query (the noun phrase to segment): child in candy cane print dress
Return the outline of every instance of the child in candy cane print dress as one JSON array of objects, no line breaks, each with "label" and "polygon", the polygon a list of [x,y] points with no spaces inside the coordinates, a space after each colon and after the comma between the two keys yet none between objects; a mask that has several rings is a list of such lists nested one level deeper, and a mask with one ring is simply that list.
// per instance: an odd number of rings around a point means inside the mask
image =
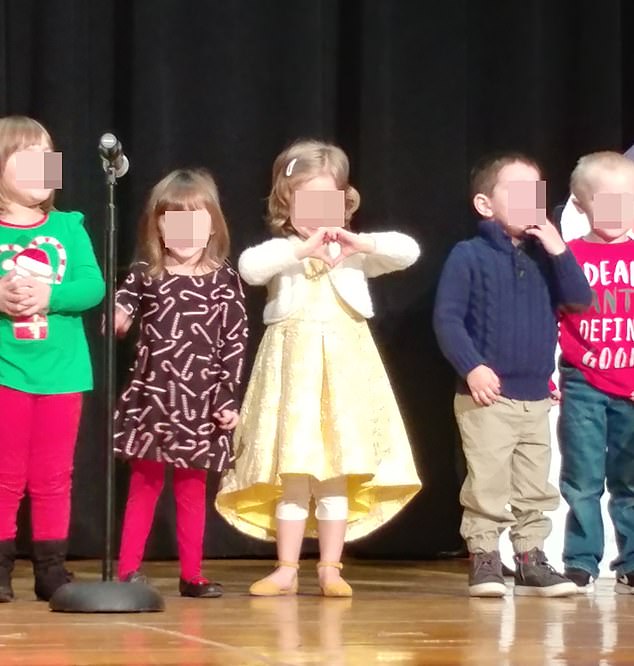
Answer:
[{"label": "child in candy cane print dress", "polygon": [[15,116],[0,119],[0,525],[0,603],[13,600],[11,577],[15,558],[16,514],[26,489],[30,495],[36,597],[47,601],[70,577],[64,566],[70,517],[73,460],[82,407],[83,393],[93,388],[91,361],[81,314],[102,300],[105,287],[81,213],[53,210],[54,189],[62,183],[40,176],[51,164],[61,168],[61,153],[54,153],[50,136],[41,124],[27,117]]},{"label": "child in candy cane print dress", "polygon": [[150,196],[141,228],[140,257],[117,294],[115,323],[118,334],[126,333],[134,318],[139,319],[140,333],[132,376],[118,403],[115,442],[117,455],[131,462],[132,472],[124,522],[119,564],[119,580],[131,582],[144,580],[139,571],[167,466],[172,468],[177,515],[177,541],[181,567],[180,592],[183,597],[214,597],[222,595],[222,586],[201,576],[206,503],[206,473],[219,472],[233,464],[232,431],[238,420],[238,393],[247,338],[247,323],[239,275],[225,262],[229,240],[214,181],[206,172],[183,170],[173,172],[156,185]]}]

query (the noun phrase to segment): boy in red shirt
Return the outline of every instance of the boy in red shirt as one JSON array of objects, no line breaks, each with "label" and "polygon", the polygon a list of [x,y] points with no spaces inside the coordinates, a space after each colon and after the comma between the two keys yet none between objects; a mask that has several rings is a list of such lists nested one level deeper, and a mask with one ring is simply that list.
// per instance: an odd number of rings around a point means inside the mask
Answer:
[{"label": "boy in red shirt", "polygon": [[575,206],[587,215],[591,229],[588,235],[570,242],[569,246],[584,271],[593,292],[593,304],[585,313],[561,313],[560,342],[562,352],[560,366],[562,400],[558,430],[561,449],[561,492],[570,507],[566,522],[563,557],[566,576],[577,584],[581,591],[590,591],[603,556],[604,536],[600,502],[606,483],[610,496],[609,511],[615,529],[619,555],[611,565],[617,574],[616,592],[634,594],[634,241],[628,235],[634,224],[634,163],[618,153],[600,152],[581,157],[571,177],[571,189]]}]

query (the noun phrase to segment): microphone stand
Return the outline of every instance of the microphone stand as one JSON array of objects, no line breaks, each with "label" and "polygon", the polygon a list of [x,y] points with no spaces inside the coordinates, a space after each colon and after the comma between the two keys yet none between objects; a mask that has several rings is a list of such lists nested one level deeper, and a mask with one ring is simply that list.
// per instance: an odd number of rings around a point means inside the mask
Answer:
[{"label": "microphone stand", "polygon": [[104,166],[106,174],[107,196],[104,265],[106,290],[105,301],[104,389],[104,403],[106,462],[106,485],[104,551],[101,582],[72,582],[64,585],[57,590],[49,602],[51,611],[78,613],[102,613],[155,612],[164,610],[164,601],[157,589],[145,583],[122,583],[113,581],[115,501],[114,415],[116,403],[116,339],[114,321],[117,272],[117,213],[115,197],[116,171],[112,162]]}]

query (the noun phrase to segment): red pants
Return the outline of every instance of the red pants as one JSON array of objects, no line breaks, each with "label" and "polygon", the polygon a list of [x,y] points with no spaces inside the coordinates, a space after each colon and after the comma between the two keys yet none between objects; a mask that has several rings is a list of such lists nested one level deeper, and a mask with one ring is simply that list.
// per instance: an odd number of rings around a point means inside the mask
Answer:
[{"label": "red pants", "polygon": [[[163,488],[165,465],[154,461],[136,460],[131,463],[132,470],[123,526],[118,571],[119,578],[123,579],[132,572],[140,568],[146,544],[153,522],[156,504]],[[174,468],[173,483],[176,506],[177,540],[182,579],[189,581],[201,575],[206,511],[206,483],[207,473],[203,470]]]},{"label": "red pants", "polygon": [[36,395],[0,386],[0,540],[14,539],[17,531],[16,518],[19,506],[26,490],[29,494],[31,502],[32,533],[34,541],[67,539],[69,526],[71,486],[74,452],[81,413],[82,393],[46,395]]}]

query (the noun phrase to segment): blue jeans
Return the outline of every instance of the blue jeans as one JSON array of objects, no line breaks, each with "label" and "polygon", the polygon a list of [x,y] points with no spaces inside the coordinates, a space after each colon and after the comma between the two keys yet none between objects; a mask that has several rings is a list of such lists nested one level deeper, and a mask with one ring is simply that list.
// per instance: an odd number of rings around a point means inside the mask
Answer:
[{"label": "blue jeans", "polygon": [[604,532],[600,503],[606,484],[610,497],[608,508],[615,530],[619,556],[610,565],[617,575],[634,572],[634,403],[627,399],[611,396],[591,386],[578,369],[562,364],[561,371],[562,402],[558,427],[558,433],[562,459],[560,481],[562,494],[570,507],[566,521],[563,559],[565,566],[582,569],[597,577],[604,549]]}]

